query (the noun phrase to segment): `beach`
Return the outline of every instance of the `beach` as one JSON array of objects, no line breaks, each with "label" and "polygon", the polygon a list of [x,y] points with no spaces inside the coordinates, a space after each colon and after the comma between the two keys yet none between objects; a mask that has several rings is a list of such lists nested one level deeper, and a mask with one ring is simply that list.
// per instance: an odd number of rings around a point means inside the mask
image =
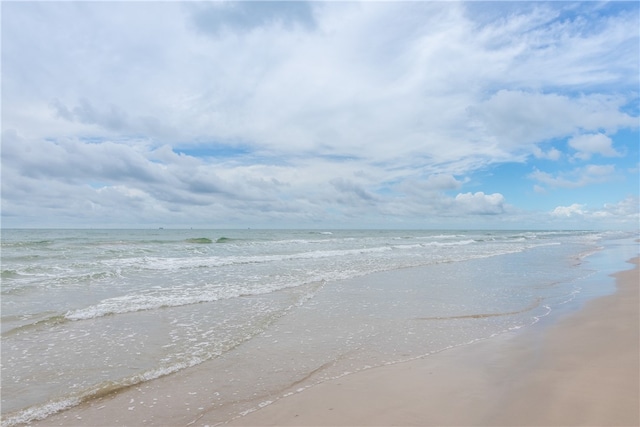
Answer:
[{"label": "beach", "polygon": [[636,426],[640,424],[638,287],[639,283],[638,259],[633,259],[634,269],[616,274],[617,293],[588,302],[586,307],[553,325],[537,325],[522,333],[508,334],[470,345],[447,350],[412,362],[374,369],[322,384],[302,393],[288,397],[231,423],[236,426],[287,426],[336,425],[344,426],[403,425],[421,426],[432,425],[557,426],[561,425],[602,426]]},{"label": "beach", "polygon": [[[76,309],[42,320],[13,316],[6,319],[28,323],[3,331],[3,401],[24,409],[3,416],[2,425],[83,426],[346,425],[638,425],[638,242],[628,235],[601,236],[593,233],[456,233],[446,234],[357,232],[337,234],[243,234],[218,245],[194,246],[192,237],[176,232],[167,243],[146,232],[130,243],[119,234],[93,235],[79,247],[119,248],[110,258],[89,257],[80,267],[92,269],[108,286],[90,304],[80,298]],[[276,277],[307,262],[300,275],[319,270],[327,278],[351,272],[347,277],[276,289],[248,287],[237,297],[235,287],[220,288],[230,296],[210,301],[212,273],[245,281],[252,267],[267,284],[279,279],[285,285],[294,279]],[[41,283],[52,284],[50,295],[63,303],[71,289],[83,290],[88,280],[73,271],[53,282],[48,275]],[[34,241],[42,255],[60,253],[55,239]],[[26,290],[26,268],[18,266],[6,276]],[[27,399],[41,399],[38,390],[49,393],[42,404],[25,406]],[[152,273],[166,276],[167,288],[158,288]],[[162,257],[137,257],[141,249],[158,251]],[[14,374],[35,369],[40,381]],[[61,368],[72,362],[77,368],[66,379]],[[202,286],[178,286],[186,280],[202,280]],[[92,292],[100,292],[100,282],[90,279]],[[21,386],[21,378],[32,379],[34,387]],[[129,269],[106,275],[112,266]],[[18,248],[31,248],[21,235]],[[124,296],[113,293],[114,286],[122,286]],[[131,288],[131,278],[138,279],[138,288]],[[68,391],[61,379],[73,385]],[[144,363],[156,363],[150,371]],[[40,301],[34,293],[32,306]]]}]

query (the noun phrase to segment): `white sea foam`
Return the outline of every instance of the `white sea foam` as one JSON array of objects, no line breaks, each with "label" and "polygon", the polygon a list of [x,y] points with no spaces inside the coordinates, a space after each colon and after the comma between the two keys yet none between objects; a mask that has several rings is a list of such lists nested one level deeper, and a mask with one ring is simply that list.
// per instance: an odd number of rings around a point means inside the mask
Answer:
[{"label": "white sea foam", "polygon": [[217,287],[191,289],[187,288],[175,288],[163,289],[154,293],[132,294],[106,299],[95,305],[88,307],[67,312],[65,318],[72,321],[85,320],[116,314],[128,313],[170,307],[175,307],[210,302],[242,296],[257,295],[273,292],[277,287],[264,286],[259,288],[250,289],[235,287],[215,288]]},{"label": "white sea foam", "polygon": [[117,383],[109,382],[97,385],[87,390],[82,391],[78,393],[72,393],[70,396],[40,405],[35,405],[15,413],[3,418],[1,426],[5,427],[10,427],[18,425],[27,424],[31,422],[44,419],[51,415],[68,409],[78,405],[84,401],[98,395],[104,394],[105,390],[112,391],[156,379],[202,363],[205,359],[194,357],[187,361],[156,369],[151,370],[126,378],[122,379]]},{"label": "white sea foam", "polygon": [[11,427],[30,423],[38,420],[42,420],[53,414],[57,413],[77,405],[81,402],[81,399],[77,397],[69,397],[71,398],[61,399],[41,405],[34,406],[7,416],[3,416],[1,425],[4,427]]},{"label": "white sea foam", "polygon": [[285,261],[298,260],[330,258],[385,252],[391,250],[391,246],[380,246],[365,248],[309,251],[297,253],[276,254],[247,256],[206,256],[187,258],[146,257],[136,258],[120,259],[105,261],[105,263],[114,266],[123,266],[136,267],[154,270],[167,270],[220,267],[235,265],[270,263]]},{"label": "white sea foam", "polygon": [[452,242],[442,242],[438,241],[430,242],[423,245],[425,246],[463,246],[472,244],[476,243],[476,241],[472,239],[467,239],[465,240],[460,240]]}]

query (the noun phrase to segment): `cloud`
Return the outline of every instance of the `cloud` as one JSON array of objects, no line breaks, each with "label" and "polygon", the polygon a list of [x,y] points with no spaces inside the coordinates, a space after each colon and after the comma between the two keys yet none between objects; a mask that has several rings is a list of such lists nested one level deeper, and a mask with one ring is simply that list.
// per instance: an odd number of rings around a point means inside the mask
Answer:
[{"label": "cloud", "polygon": [[244,32],[268,26],[278,26],[288,29],[298,26],[312,30],[316,25],[313,12],[313,3],[304,1],[286,2],[268,0],[256,2],[219,2],[188,5],[195,28],[202,32],[217,36],[225,31],[234,32]]},{"label": "cloud", "polygon": [[529,178],[533,179],[540,183],[553,188],[577,188],[592,184],[607,182],[613,179],[615,171],[615,165],[588,165],[584,167],[576,168],[568,172],[560,172],[555,175],[550,173],[537,170],[530,174]]},{"label": "cloud", "polygon": [[599,133],[597,134],[585,134],[576,136],[569,139],[568,144],[577,151],[574,157],[584,160],[590,159],[593,154],[599,154],[605,157],[620,157],[621,153],[617,152],[612,146],[612,142],[611,138],[603,134]]},{"label": "cloud", "polygon": [[63,180],[69,182],[81,183],[87,180],[114,182],[125,182],[129,181],[149,183],[156,183],[162,180],[163,169],[159,165],[149,161],[146,157],[146,153],[126,144],[120,144],[110,141],[106,141],[102,143],[86,143],[79,139],[68,139],[57,141],[36,140],[22,138],[14,132],[8,131],[3,133],[3,138],[7,143],[3,145],[3,165],[11,169],[15,169],[24,176],[48,180],[52,179]]},{"label": "cloud", "polygon": [[[580,131],[596,131],[604,128],[614,133],[621,128],[637,126],[637,119],[619,110],[627,101],[617,97],[605,97],[599,94],[585,95],[575,98],[564,95],[522,91],[501,90],[479,106],[470,109],[472,115],[480,124],[483,131],[493,136],[506,148],[514,148],[530,146],[534,143],[542,142],[555,138],[562,138]],[[535,153],[541,152],[532,147]]]},{"label": "cloud", "polygon": [[456,207],[467,213],[486,215],[492,215],[503,213],[505,209],[505,200],[502,194],[496,193],[490,195],[486,195],[482,192],[477,192],[475,193],[460,193],[455,198]]},{"label": "cloud", "polygon": [[559,150],[553,147],[546,152],[539,148],[536,145],[533,149],[533,153],[536,158],[545,159],[556,161],[562,157],[562,152]]},{"label": "cloud", "polygon": [[[468,217],[490,214],[503,219],[511,213],[506,201],[525,189],[484,194],[478,175],[504,163],[528,164],[539,195],[550,188],[560,191],[606,182],[630,167],[622,162],[636,149],[619,142],[619,130],[637,129],[637,6],[600,5],[603,15],[592,4],[494,3],[489,5],[455,2],[223,2],[207,3],[149,2],[86,3],[9,2],[3,6],[3,148],[2,159],[3,213],[37,216],[45,206],[50,217],[75,217],[84,211],[109,222],[108,212],[143,225],[151,218],[187,222],[264,220],[266,225],[353,221],[365,217],[384,225],[390,216],[420,225],[425,218]],[[588,165],[568,171],[559,171],[563,159],[573,159],[582,160],[604,155],[611,165]],[[531,185],[519,176],[508,176],[501,185]]]},{"label": "cloud", "polygon": [[585,213],[584,209],[585,205],[575,203],[569,206],[559,206],[554,209],[550,214],[554,216],[565,217],[570,217],[576,215],[584,215]]},{"label": "cloud", "polygon": [[376,196],[370,193],[361,186],[349,180],[342,178],[335,178],[330,181],[330,184],[339,192],[338,203],[342,204],[345,203],[349,205],[364,203],[369,204],[373,203],[377,198]]},{"label": "cloud", "polygon": [[544,194],[547,192],[545,188],[536,184],[533,188],[534,192],[540,194]]},{"label": "cloud", "polygon": [[639,218],[640,202],[640,198],[636,196],[628,197],[621,201],[616,203],[610,203],[604,204],[603,208],[594,212],[594,216],[603,217],[603,216],[610,217],[624,218],[630,220],[636,219],[636,222]]},{"label": "cloud", "polygon": [[[637,78],[634,74],[637,68],[634,36],[625,32],[637,26],[637,9],[629,8],[616,4],[617,11],[612,13],[611,9],[596,3],[586,3],[577,9],[574,4],[526,3],[510,3],[506,2],[492,7],[479,3],[471,3],[468,8],[474,15],[474,19],[483,23],[482,31],[477,36],[482,39],[491,40],[493,45],[499,47],[509,47],[517,58],[510,65],[513,72],[503,76],[499,84],[526,87],[533,89],[545,87],[559,90],[580,92],[583,88],[597,86],[602,88],[624,82],[632,88]],[[608,48],[615,44],[619,49],[614,52]]]},{"label": "cloud", "polygon": [[[479,27],[461,4],[415,3],[316,4],[304,2],[219,2],[207,4],[157,4],[154,8],[163,20],[136,27],[130,23],[145,13],[143,4],[129,9],[124,4],[85,16],[83,8],[63,7],[58,14],[83,17],[87,23],[65,29],[54,23],[39,23],[49,50],[58,54],[60,59],[48,61],[56,80],[47,86],[50,96],[45,101],[57,107],[57,117],[76,124],[99,126],[105,130],[150,135],[164,142],[222,140],[241,140],[257,146],[285,151],[324,150],[347,155],[366,153],[372,159],[428,158],[451,163],[451,168],[486,164],[488,158],[507,160],[524,144],[534,144],[550,135],[571,135],[579,124],[571,116],[593,109],[595,113],[585,119],[592,126],[620,126],[627,122],[619,109],[624,99],[598,101],[592,93],[581,99],[529,90],[492,90],[496,81],[515,74],[512,69],[521,59],[524,48],[539,42],[528,31],[556,42],[558,27],[543,25],[557,16],[555,10],[516,10],[511,20],[496,20]],[[203,29],[216,28],[216,37],[199,37],[189,32],[191,27],[179,28],[181,19]],[[612,45],[616,40],[605,39],[607,27],[589,37],[598,39],[598,52]],[[93,76],[99,75],[119,81],[109,92]],[[315,28],[292,25],[288,31],[279,31],[281,22],[303,23],[315,21]],[[585,42],[574,51],[591,55],[593,45]],[[243,37],[220,30],[227,27],[243,30]],[[535,56],[527,59],[532,70],[540,71]],[[56,35],[70,31],[72,44]],[[84,37],[96,50],[91,52],[80,42]],[[167,15],[172,16],[171,26],[161,29]],[[584,58],[574,53],[571,60],[580,64]],[[548,46],[546,54],[563,46]],[[392,152],[386,148],[391,140],[395,146]],[[621,16],[618,25],[629,25]],[[114,35],[113,24],[122,24]],[[87,27],[101,28],[92,34]],[[33,75],[32,80],[40,80],[45,76]]]},{"label": "cloud", "polygon": [[86,99],[81,99],[78,106],[70,109],[59,100],[55,99],[50,103],[51,107],[55,112],[57,116],[72,122],[77,122],[90,125],[97,125],[106,129],[122,133],[130,133],[132,129],[126,113],[114,105],[111,106],[108,111],[99,111]]},{"label": "cloud", "polygon": [[403,180],[397,185],[394,187],[399,191],[405,194],[410,194],[422,197],[428,197],[432,194],[450,190],[458,190],[464,183],[453,176],[454,175],[447,174],[432,174],[425,179],[411,178]]},{"label": "cloud", "polygon": [[602,222],[605,224],[612,224],[621,225],[626,224],[633,225],[637,228],[638,220],[640,220],[640,199],[636,196],[630,196],[616,203],[606,203],[600,208],[590,209],[584,204],[575,203],[568,206],[559,206],[550,212],[550,216],[558,218],[579,218],[591,223],[598,222]]}]

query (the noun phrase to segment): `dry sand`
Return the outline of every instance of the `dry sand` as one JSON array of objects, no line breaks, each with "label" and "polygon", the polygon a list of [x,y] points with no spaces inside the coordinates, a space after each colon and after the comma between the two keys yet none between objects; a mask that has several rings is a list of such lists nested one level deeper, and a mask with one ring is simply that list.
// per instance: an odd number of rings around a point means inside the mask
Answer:
[{"label": "dry sand", "polygon": [[[280,400],[231,423],[235,426],[310,426],[315,425],[356,426],[427,426],[431,425],[468,426],[474,425],[511,426],[640,426],[640,416],[639,281],[638,259],[634,259],[635,269],[616,274],[618,290],[615,294],[591,301],[583,309],[552,325],[537,325],[522,333],[505,335],[477,343],[452,349],[411,362],[369,370],[318,385],[308,390]],[[206,414],[197,424],[206,424]]]}]

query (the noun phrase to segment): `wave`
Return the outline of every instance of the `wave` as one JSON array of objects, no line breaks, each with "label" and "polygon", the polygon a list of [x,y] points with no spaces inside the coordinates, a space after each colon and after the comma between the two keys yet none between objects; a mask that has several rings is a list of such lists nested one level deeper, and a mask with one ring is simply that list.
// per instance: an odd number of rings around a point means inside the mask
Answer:
[{"label": "wave", "polygon": [[[65,316],[60,314],[56,314],[36,321],[15,327],[6,331],[2,332],[2,337],[6,337],[14,335],[23,332],[43,327],[48,327],[64,323],[68,321]],[[3,316],[3,321],[15,320]]]},{"label": "wave", "polygon": [[156,257],[141,257],[104,261],[104,264],[114,267],[118,266],[123,267],[135,267],[144,269],[173,271],[183,269],[224,267],[232,265],[255,264],[297,260],[317,259],[348,256],[383,252],[392,250],[392,246],[379,246],[379,247],[347,249],[312,251],[284,254],[260,255],[218,256],[178,258]]},{"label": "wave", "polygon": [[2,270],[0,277],[3,279],[15,278],[20,276],[20,275],[17,270]]},{"label": "wave", "polygon": [[38,241],[3,241],[1,244],[2,247],[11,248],[18,247],[16,248],[31,247],[36,247],[49,246],[55,242],[51,240],[40,240]]},{"label": "wave", "polygon": [[[50,269],[46,271],[12,270],[6,270],[2,272],[2,279],[7,282],[2,288],[1,295],[21,295],[35,291],[41,291],[43,286],[47,286],[51,285],[58,286],[65,284],[84,284],[103,281],[115,278],[122,278],[122,273],[120,269],[116,269],[112,271],[76,272],[70,269],[66,270],[60,269],[56,270]],[[83,269],[83,266],[78,267]],[[8,285],[11,281],[11,286]]]},{"label": "wave", "polygon": [[203,237],[199,237],[201,238],[189,238],[185,240],[185,242],[190,243],[205,244],[209,244],[214,242],[211,239]]},{"label": "wave", "polygon": [[314,297],[324,285],[324,281],[306,283],[310,286],[297,295],[295,301],[280,311],[271,314],[267,320],[249,334],[241,334],[232,339],[226,340],[213,350],[194,350],[187,359],[173,362],[116,380],[109,380],[90,386],[86,389],[70,393],[45,403],[18,410],[2,416],[2,427],[11,427],[26,424],[39,420],[43,420],[49,416],[93,400],[118,393],[140,384],[150,381],[193,367],[230,351],[263,332],[275,321],[290,312],[293,308],[301,306]]},{"label": "wave", "polygon": [[449,242],[441,242],[437,241],[425,243],[416,243],[396,245],[391,246],[396,249],[415,249],[420,248],[439,247],[462,246],[471,245],[469,244],[477,243],[477,241],[472,239],[464,240]]},{"label": "wave", "polygon": [[57,399],[43,404],[34,406],[8,414],[3,416],[2,427],[11,427],[19,425],[28,424],[34,421],[42,420],[52,415],[93,400],[120,392],[142,383],[169,375],[178,371],[195,366],[205,361],[206,359],[195,357],[190,360],[165,367],[151,370],[122,379],[119,381],[106,381],[84,390]]},{"label": "wave", "polygon": [[106,299],[94,305],[84,308],[69,311],[63,316],[65,320],[72,321],[86,320],[113,315],[198,304],[212,302],[234,298],[267,294],[285,289],[298,287],[316,283],[324,283],[323,279],[315,279],[302,283],[296,282],[281,284],[273,284],[257,286],[252,289],[238,286],[228,287],[212,286],[196,289],[180,287],[174,287],[158,291],[128,295]]},{"label": "wave", "polygon": [[460,246],[469,245],[474,243],[478,243],[473,239],[468,239],[466,240],[462,240],[451,242],[439,242],[437,241],[424,244],[423,246]]},{"label": "wave", "polygon": [[198,365],[208,360],[231,350],[254,336],[254,335],[240,337],[236,340],[227,343],[225,347],[211,354],[196,355],[186,360],[162,367],[152,369],[114,381],[105,381],[80,391],[71,393],[54,400],[10,413],[2,417],[2,427],[12,427],[25,424],[44,419],[52,415],[100,398],[122,392],[130,388]]},{"label": "wave", "polygon": [[[435,262],[452,262],[468,259],[489,257],[519,251],[515,250],[465,255],[460,259],[437,260],[424,258],[420,262],[398,265],[392,264],[373,267],[369,262],[364,270],[342,268],[326,270],[321,276],[291,281],[247,284],[206,285],[201,287],[176,286],[168,288],[156,289],[141,293],[127,295],[106,299],[92,306],[67,312],[64,317],[71,321],[85,320],[112,315],[165,308],[212,302],[220,300],[253,295],[260,295],[303,285],[309,282],[328,280],[337,280],[350,278],[390,269],[414,267]],[[388,251],[412,249],[413,245],[397,245],[360,249],[352,249],[308,252],[292,254],[233,257],[182,258],[176,259],[145,259],[146,268],[174,270],[178,269],[209,268],[222,266],[284,261],[291,260],[332,258],[364,253],[382,253]],[[471,245],[473,240],[450,242],[449,245]],[[433,242],[423,245],[435,245]]]},{"label": "wave", "polygon": [[228,298],[237,297],[242,294],[238,292],[234,293],[229,291],[223,296],[219,291],[208,291],[200,292],[194,295],[151,295],[137,294],[111,298],[102,301],[97,304],[81,309],[69,311],[64,315],[64,318],[72,321],[85,320],[118,314],[189,305],[216,301],[222,298]]}]

